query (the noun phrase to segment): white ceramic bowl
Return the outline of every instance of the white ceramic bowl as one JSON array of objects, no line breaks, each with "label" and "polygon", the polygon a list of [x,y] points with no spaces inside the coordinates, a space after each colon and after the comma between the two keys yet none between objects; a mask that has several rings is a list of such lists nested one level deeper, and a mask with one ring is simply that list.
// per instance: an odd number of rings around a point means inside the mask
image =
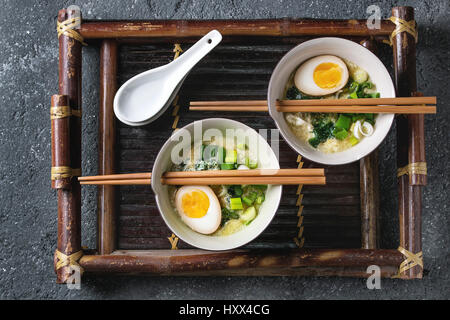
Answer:
[{"label": "white ceramic bowl", "polygon": [[301,64],[305,61],[315,56],[327,54],[334,55],[349,60],[367,71],[372,81],[375,85],[381,97],[395,97],[395,89],[391,78],[383,63],[372,52],[360,45],[352,41],[340,38],[325,37],[307,41],[297,46],[288,52],[279,62],[273,72],[269,83],[268,92],[268,100],[269,112],[279,130],[286,141],[293,149],[306,158],[315,162],[328,165],[339,165],[357,161],[372,152],[383,141],[390,129],[394,118],[394,114],[379,114],[376,119],[375,128],[373,135],[365,138],[355,146],[341,152],[327,154],[315,149],[305,142],[296,137],[289,127],[282,113],[276,110],[276,100],[283,98],[284,89],[290,75]]},{"label": "white ceramic bowl", "polygon": [[264,168],[279,169],[279,164],[276,155],[263,137],[259,135],[256,131],[241,123],[233,120],[220,118],[212,118],[194,122],[176,131],[166,143],[162,147],[155,161],[152,172],[151,186],[155,194],[156,201],[161,215],[167,225],[175,235],[187,243],[198,248],[210,250],[227,250],[239,247],[249,242],[257,237],[269,224],[277,211],[281,197],[282,189],[282,185],[269,185],[266,194],[266,198],[262,205],[256,218],[247,226],[241,230],[233,234],[226,236],[218,236],[206,235],[198,233],[189,228],[182,220],[171,204],[168,191],[168,186],[161,184],[161,177],[164,172],[169,170],[172,164],[171,155],[171,151],[179,142],[185,131],[189,132],[191,138],[188,142],[183,139],[181,143],[189,145],[194,141],[194,124],[201,124],[203,131],[214,128],[225,132],[226,129],[242,129],[258,140],[259,145],[258,150],[259,168]]}]

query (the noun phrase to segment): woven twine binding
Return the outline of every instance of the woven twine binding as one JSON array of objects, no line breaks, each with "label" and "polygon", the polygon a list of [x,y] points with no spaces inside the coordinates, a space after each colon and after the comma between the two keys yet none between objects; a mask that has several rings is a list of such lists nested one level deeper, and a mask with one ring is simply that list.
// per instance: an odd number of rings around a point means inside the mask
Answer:
[{"label": "woven twine binding", "polygon": [[58,270],[63,267],[68,266],[73,267],[71,266],[75,266],[79,268],[80,272],[80,274],[83,274],[84,270],[79,264],[78,262],[81,258],[83,255],[83,251],[81,250],[74,253],[70,255],[67,255],[63,253],[56,249],[55,254],[57,261],[55,266],[56,270]]},{"label": "woven twine binding", "polygon": [[415,254],[411,252],[400,246],[399,245],[398,249],[406,258],[400,265],[399,267],[398,274],[393,277],[394,278],[400,278],[402,273],[403,273],[412,268],[418,265],[419,266],[423,269],[423,255],[422,251],[419,252]]},{"label": "woven twine binding", "polygon": [[70,167],[66,166],[60,166],[58,167],[52,167],[51,170],[51,180],[57,180],[81,176],[81,168],[76,168],[74,169]]},{"label": "woven twine binding", "polygon": [[402,32],[406,32],[413,36],[415,39],[416,44],[418,42],[418,38],[417,25],[415,21],[416,20],[413,20],[407,21],[400,18],[392,16],[388,19],[396,25],[396,26],[394,30],[391,34],[389,38],[389,40],[383,40],[383,42],[389,44],[391,47],[393,44],[393,38],[397,35]]},{"label": "woven twine binding", "polygon": [[[175,132],[178,128],[177,127],[180,116],[178,114],[180,107],[178,103],[178,100],[179,96],[177,95],[174,100],[172,104],[174,108],[172,112],[172,116],[174,117],[174,121],[172,125],[172,130],[173,128]],[[171,245],[171,250],[177,250],[178,248],[177,246],[179,239],[174,233],[169,237],[167,237]],[[174,46],[173,52],[175,53],[174,56],[173,60],[177,59],[179,56],[183,51],[179,43],[175,43]]]},{"label": "woven twine binding", "polygon": [[399,177],[406,174],[407,175],[411,176],[413,174],[427,175],[427,167],[426,162],[418,162],[414,163],[411,163],[397,170],[397,177]]},{"label": "woven twine binding", "polygon": [[[51,180],[56,180],[68,178],[71,178],[75,176],[81,176],[81,168],[76,168],[74,169],[70,167],[66,166],[60,166],[56,167],[51,167]],[[50,116],[51,120],[60,119],[72,116],[81,117],[81,110],[73,109],[68,106],[57,106],[50,108]]]},{"label": "woven twine binding", "polygon": [[66,36],[78,41],[84,45],[88,45],[84,42],[84,38],[80,35],[80,33],[74,29],[81,24],[81,20],[80,16],[75,18],[71,18],[66,20],[62,22],[57,21],[57,28],[58,38],[62,35]]},{"label": "woven twine binding", "polygon": [[50,108],[50,114],[51,120],[59,119],[68,117],[73,116],[77,117],[81,117],[81,110],[73,109],[68,106],[56,106]]}]

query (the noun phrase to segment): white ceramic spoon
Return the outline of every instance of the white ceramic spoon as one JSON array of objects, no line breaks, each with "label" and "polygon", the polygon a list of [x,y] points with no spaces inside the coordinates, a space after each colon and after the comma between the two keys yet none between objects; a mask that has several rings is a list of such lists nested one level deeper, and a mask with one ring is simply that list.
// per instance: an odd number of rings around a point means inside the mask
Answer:
[{"label": "white ceramic spoon", "polygon": [[121,86],[117,92],[114,99],[114,111],[117,118],[126,124],[134,126],[138,126],[147,124],[157,119],[167,108],[175,97],[185,78],[192,68],[216,46],[222,41],[222,36],[217,30],[213,30],[203,37],[175,60],[166,65],[153,69],[147,71],[137,75],[130,79]]}]

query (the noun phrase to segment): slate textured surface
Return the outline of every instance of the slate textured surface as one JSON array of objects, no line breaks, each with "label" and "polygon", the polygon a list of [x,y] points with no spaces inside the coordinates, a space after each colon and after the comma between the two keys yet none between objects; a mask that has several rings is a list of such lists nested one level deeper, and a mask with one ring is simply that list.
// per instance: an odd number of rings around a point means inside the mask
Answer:
[{"label": "slate textured surface", "polygon": [[[389,17],[391,7],[397,5],[415,6],[419,32],[417,73],[420,90],[426,94],[439,96],[438,115],[426,117],[427,160],[429,164],[429,183],[423,193],[423,247],[426,278],[416,281],[382,280],[382,290],[368,290],[363,279],[280,277],[220,277],[216,278],[164,277],[108,277],[88,278],[83,281],[81,290],[68,290],[66,286],[56,285],[52,262],[52,256],[56,243],[56,198],[49,181],[51,151],[50,146],[49,97],[57,91],[57,47],[55,21],[58,10],[71,4],[79,4],[85,18],[100,19],[234,19],[291,17],[328,18],[367,18],[366,9],[373,1],[356,1],[242,0],[208,1],[204,0],[126,1],[78,1],[23,1],[3,0],[0,12],[0,268],[0,299],[212,299],[416,299],[450,299],[449,262],[449,161],[448,143],[450,128],[450,110],[445,107],[450,98],[447,85],[450,80],[448,63],[450,31],[448,17],[450,13],[448,1],[377,1],[383,17]],[[84,49],[83,62],[84,67],[83,98],[83,174],[96,174],[98,95],[98,55],[95,48],[88,47]],[[380,179],[384,189],[381,207],[382,243],[384,247],[395,248],[398,218],[396,196],[395,168],[391,163],[395,162],[394,143],[395,127],[381,147],[382,166]],[[95,246],[95,192],[83,193],[83,244],[91,247]]]}]

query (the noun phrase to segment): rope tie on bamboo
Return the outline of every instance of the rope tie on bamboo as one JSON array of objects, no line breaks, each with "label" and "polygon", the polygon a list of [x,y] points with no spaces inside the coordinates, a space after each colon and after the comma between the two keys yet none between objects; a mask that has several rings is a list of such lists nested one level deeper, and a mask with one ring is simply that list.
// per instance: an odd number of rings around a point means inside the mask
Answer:
[{"label": "rope tie on bamboo", "polygon": [[397,170],[397,177],[399,177],[406,174],[406,175],[419,174],[423,175],[427,175],[427,167],[426,162],[418,162],[414,163],[411,163]]},{"label": "rope tie on bamboo", "polygon": [[74,169],[70,167],[66,166],[60,166],[58,167],[52,167],[51,170],[51,180],[57,180],[81,176],[81,168],[76,168]]},{"label": "rope tie on bamboo", "polygon": [[56,263],[56,270],[66,266],[75,266],[79,268],[80,269],[80,273],[83,274],[84,270],[78,262],[81,258],[83,255],[83,251],[81,250],[74,253],[70,255],[67,255],[63,253],[56,249],[55,254],[57,259],[58,259]]},{"label": "rope tie on bamboo", "polygon": [[51,120],[58,119],[59,119],[72,116],[81,117],[81,110],[75,109],[73,109],[68,106],[55,106],[57,107],[52,107],[50,108],[50,112]]},{"label": "rope tie on bamboo", "polygon": [[415,254],[411,252],[400,246],[399,245],[398,251],[399,251],[407,258],[400,264],[399,268],[398,273],[396,277],[400,277],[401,273],[402,273],[418,265],[423,269],[423,256],[422,251],[419,252]]},{"label": "rope tie on bamboo", "polygon": [[397,17],[392,16],[388,19],[396,25],[396,26],[394,30],[391,34],[389,38],[389,40],[383,40],[383,42],[389,44],[391,47],[393,43],[393,38],[398,34],[402,32],[406,32],[413,36],[415,39],[416,44],[418,42],[418,38],[417,25],[415,21],[416,20],[413,20],[407,21]]},{"label": "rope tie on bamboo", "polygon": [[69,37],[78,41],[84,45],[88,45],[84,42],[84,38],[80,35],[80,33],[74,29],[79,25],[81,21],[81,20],[80,16],[75,18],[71,18],[66,20],[62,22],[57,21],[57,28],[58,38],[62,35]]}]

